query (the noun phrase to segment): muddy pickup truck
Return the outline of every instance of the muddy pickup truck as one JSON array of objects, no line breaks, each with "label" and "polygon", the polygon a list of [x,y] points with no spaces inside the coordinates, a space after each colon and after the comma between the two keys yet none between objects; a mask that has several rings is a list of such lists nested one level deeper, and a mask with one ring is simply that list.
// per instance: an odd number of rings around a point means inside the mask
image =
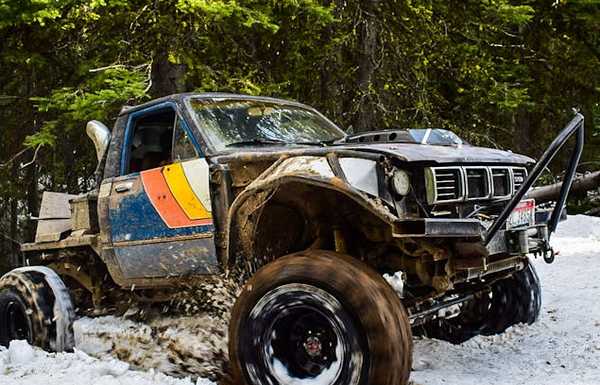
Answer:
[{"label": "muddy pickup truck", "polygon": [[[240,283],[231,315],[229,335],[230,372],[236,383],[250,385],[318,384],[407,385],[411,367],[413,332],[460,343],[476,335],[500,333],[515,323],[532,323],[537,319],[541,304],[540,284],[529,255],[541,256],[550,263],[555,255],[548,242],[561,217],[583,145],[583,116],[576,114],[538,161],[510,152],[472,146],[444,129],[397,129],[348,135],[312,107],[285,100],[229,94],[181,94],[122,109],[111,133],[101,122],[91,121],[86,127],[98,153],[97,188],[81,196],[47,192],[43,196],[35,242],[21,247],[31,265],[13,270],[0,278],[0,343],[22,338],[45,349],[59,351],[73,349],[72,321],[79,316],[123,311],[124,302],[167,303],[179,293],[226,278]],[[576,140],[560,198],[553,207],[538,208],[525,194],[560,148],[575,134]]]}]

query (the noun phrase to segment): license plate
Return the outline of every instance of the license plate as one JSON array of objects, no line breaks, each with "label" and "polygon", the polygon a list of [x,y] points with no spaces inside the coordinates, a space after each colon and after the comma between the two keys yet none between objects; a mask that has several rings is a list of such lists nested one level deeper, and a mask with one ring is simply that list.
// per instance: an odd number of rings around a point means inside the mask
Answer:
[{"label": "license plate", "polygon": [[507,221],[507,227],[508,229],[525,226],[531,226],[535,224],[535,199],[528,199],[520,202],[515,208],[509,217]]}]

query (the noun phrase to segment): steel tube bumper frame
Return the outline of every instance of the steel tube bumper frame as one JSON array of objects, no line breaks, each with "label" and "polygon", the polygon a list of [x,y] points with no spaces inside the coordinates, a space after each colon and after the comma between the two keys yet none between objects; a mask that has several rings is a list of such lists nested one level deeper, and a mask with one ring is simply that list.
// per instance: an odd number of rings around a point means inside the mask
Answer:
[{"label": "steel tube bumper frame", "polygon": [[549,236],[555,231],[559,220],[575,175],[576,170],[583,150],[584,140],[584,116],[577,112],[575,116],[554,140],[546,150],[526,180],[520,187],[514,196],[504,208],[502,212],[489,229],[485,235],[485,246],[489,243],[504,224],[514,209],[551,161],[564,145],[571,136],[576,133],[576,142],[564,180],[559,198],[548,223]]}]

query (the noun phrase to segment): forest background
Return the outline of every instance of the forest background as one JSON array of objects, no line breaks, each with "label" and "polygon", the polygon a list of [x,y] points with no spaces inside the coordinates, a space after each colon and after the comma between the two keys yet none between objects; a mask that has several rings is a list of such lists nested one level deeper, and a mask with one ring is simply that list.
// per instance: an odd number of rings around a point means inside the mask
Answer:
[{"label": "forest background", "polygon": [[[90,189],[96,164],[94,149],[84,130],[86,121],[97,119],[110,126],[122,106],[177,92],[223,91],[294,99],[316,107],[349,132],[412,127],[441,127],[451,129],[473,144],[509,149],[537,158],[561,127],[569,121],[575,107],[586,116],[586,146],[579,172],[600,170],[600,0],[449,0],[132,0],[0,0],[0,271],[21,262],[18,244],[33,239],[41,192],[47,190],[78,194]],[[568,157],[560,156],[543,179],[547,183],[559,180]],[[588,195],[571,198],[570,209],[574,212],[586,211],[593,202]]]}]

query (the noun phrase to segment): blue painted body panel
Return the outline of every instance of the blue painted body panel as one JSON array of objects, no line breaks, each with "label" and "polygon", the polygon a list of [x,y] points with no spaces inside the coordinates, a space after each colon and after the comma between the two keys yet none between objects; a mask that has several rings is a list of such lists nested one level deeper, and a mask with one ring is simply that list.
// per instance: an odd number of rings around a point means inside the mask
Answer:
[{"label": "blue painted body panel", "polygon": [[210,225],[182,228],[172,229],[168,228],[151,203],[143,189],[141,192],[123,197],[120,201],[119,208],[110,210],[111,228],[113,242],[148,240],[159,238],[165,238],[186,235],[190,235],[202,233],[210,233],[214,232],[214,226]]},{"label": "blue painted body panel", "polygon": [[[152,278],[200,274],[218,274],[222,270],[217,258],[214,240],[214,224],[176,228],[169,228],[152,203],[143,186],[140,173],[123,174],[127,173],[132,132],[135,120],[150,113],[170,108],[174,110],[182,121],[183,126],[199,154],[203,154],[197,139],[180,112],[175,102],[167,101],[130,114],[126,124],[120,162],[120,176],[112,182],[116,183],[132,183],[131,190],[119,193],[111,191],[109,210],[110,232],[113,246],[112,250],[125,279]],[[187,236],[192,238],[181,239],[180,236]]]},{"label": "blue painted body panel", "polygon": [[206,274],[220,274],[220,268],[217,260],[213,238],[205,238],[127,246],[123,246],[115,248],[116,257],[122,272],[125,278],[157,278],[161,277]]}]

